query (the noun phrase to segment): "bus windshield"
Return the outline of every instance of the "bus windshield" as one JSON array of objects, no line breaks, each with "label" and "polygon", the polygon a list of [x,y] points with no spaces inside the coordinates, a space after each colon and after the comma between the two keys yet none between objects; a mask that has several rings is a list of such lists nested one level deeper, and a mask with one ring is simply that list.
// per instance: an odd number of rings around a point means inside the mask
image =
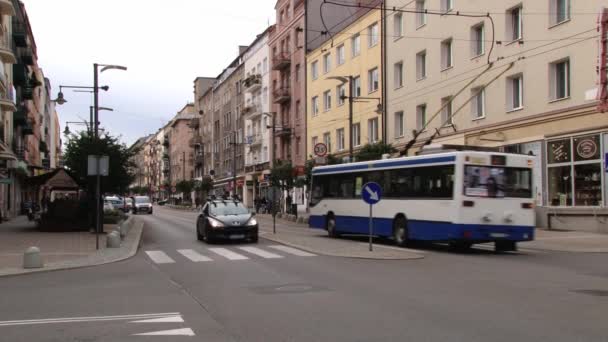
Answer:
[{"label": "bus windshield", "polygon": [[525,168],[499,167],[491,166],[481,166],[465,165],[464,196],[477,197],[500,198],[506,197],[511,198],[532,198],[532,170]]}]

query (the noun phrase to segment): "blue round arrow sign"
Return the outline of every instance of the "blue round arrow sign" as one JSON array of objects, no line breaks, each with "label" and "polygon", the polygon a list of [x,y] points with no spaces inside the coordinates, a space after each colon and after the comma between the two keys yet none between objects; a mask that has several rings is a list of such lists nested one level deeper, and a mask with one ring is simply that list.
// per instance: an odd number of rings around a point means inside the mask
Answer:
[{"label": "blue round arrow sign", "polygon": [[377,183],[373,182],[369,182],[364,184],[362,190],[362,198],[365,203],[372,205],[376,204],[381,201],[382,194],[382,190],[381,186]]}]

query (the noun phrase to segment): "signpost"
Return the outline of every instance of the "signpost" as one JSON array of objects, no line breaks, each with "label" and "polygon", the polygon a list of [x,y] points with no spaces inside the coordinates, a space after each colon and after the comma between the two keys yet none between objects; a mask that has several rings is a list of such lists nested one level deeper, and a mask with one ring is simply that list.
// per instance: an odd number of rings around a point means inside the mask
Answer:
[{"label": "signpost", "polygon": [[314,152],[315,156],[322,157],[326,156],[327,154],[327,148],[326,144],[322,143],[317,143],[314,147]]},{"label": "signpost", "polygon": [[370,209],[369,213],[369,251],[373,251],[373,244],[372,240],[373,232],[373,213],[372,209],[374,205],[380,202],[382,195],[382,190],[381,186],[377,183],[373,182],[369,182],[363,185],[363,189],[361,193],[363,201],[368,204]]}]

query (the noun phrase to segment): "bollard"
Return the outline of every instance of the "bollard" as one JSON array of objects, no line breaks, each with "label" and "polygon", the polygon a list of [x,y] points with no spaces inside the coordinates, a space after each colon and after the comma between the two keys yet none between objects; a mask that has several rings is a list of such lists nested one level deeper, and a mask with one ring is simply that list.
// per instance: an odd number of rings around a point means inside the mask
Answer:
[{"label": "bollard", "polygon": [[42,268],[43,266],[43,262],[42,258],[40,254],[40,249],[37,247],[29,247],[25,252],[23,258],[23,268]]},{"label": "bollard", "polygon": [[112,231],[111,233],[107,234],[106,241],[106,247],[109,248],[119,248],[121,244],[120,234],[116,231]]}]

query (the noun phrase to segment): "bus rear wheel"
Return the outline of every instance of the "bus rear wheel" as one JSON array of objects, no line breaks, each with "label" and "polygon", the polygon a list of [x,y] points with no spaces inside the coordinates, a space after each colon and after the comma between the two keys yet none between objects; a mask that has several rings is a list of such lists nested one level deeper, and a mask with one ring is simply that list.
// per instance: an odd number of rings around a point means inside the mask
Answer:
[{"label": "bus rear wheel", "polygon": [[334,217],[333,216],[329,216],[327,220],[327,231],[329,236],[334,238],[339,237],[339,235],[336,230],[336,222]]},{"label": "bus rear wheel", "polygon": [[408,237],[407,220],[403,217],[398,217],[394,220],[393,229],[393,239],[397,245],[403,247],[407,245],[409,241]]}]

